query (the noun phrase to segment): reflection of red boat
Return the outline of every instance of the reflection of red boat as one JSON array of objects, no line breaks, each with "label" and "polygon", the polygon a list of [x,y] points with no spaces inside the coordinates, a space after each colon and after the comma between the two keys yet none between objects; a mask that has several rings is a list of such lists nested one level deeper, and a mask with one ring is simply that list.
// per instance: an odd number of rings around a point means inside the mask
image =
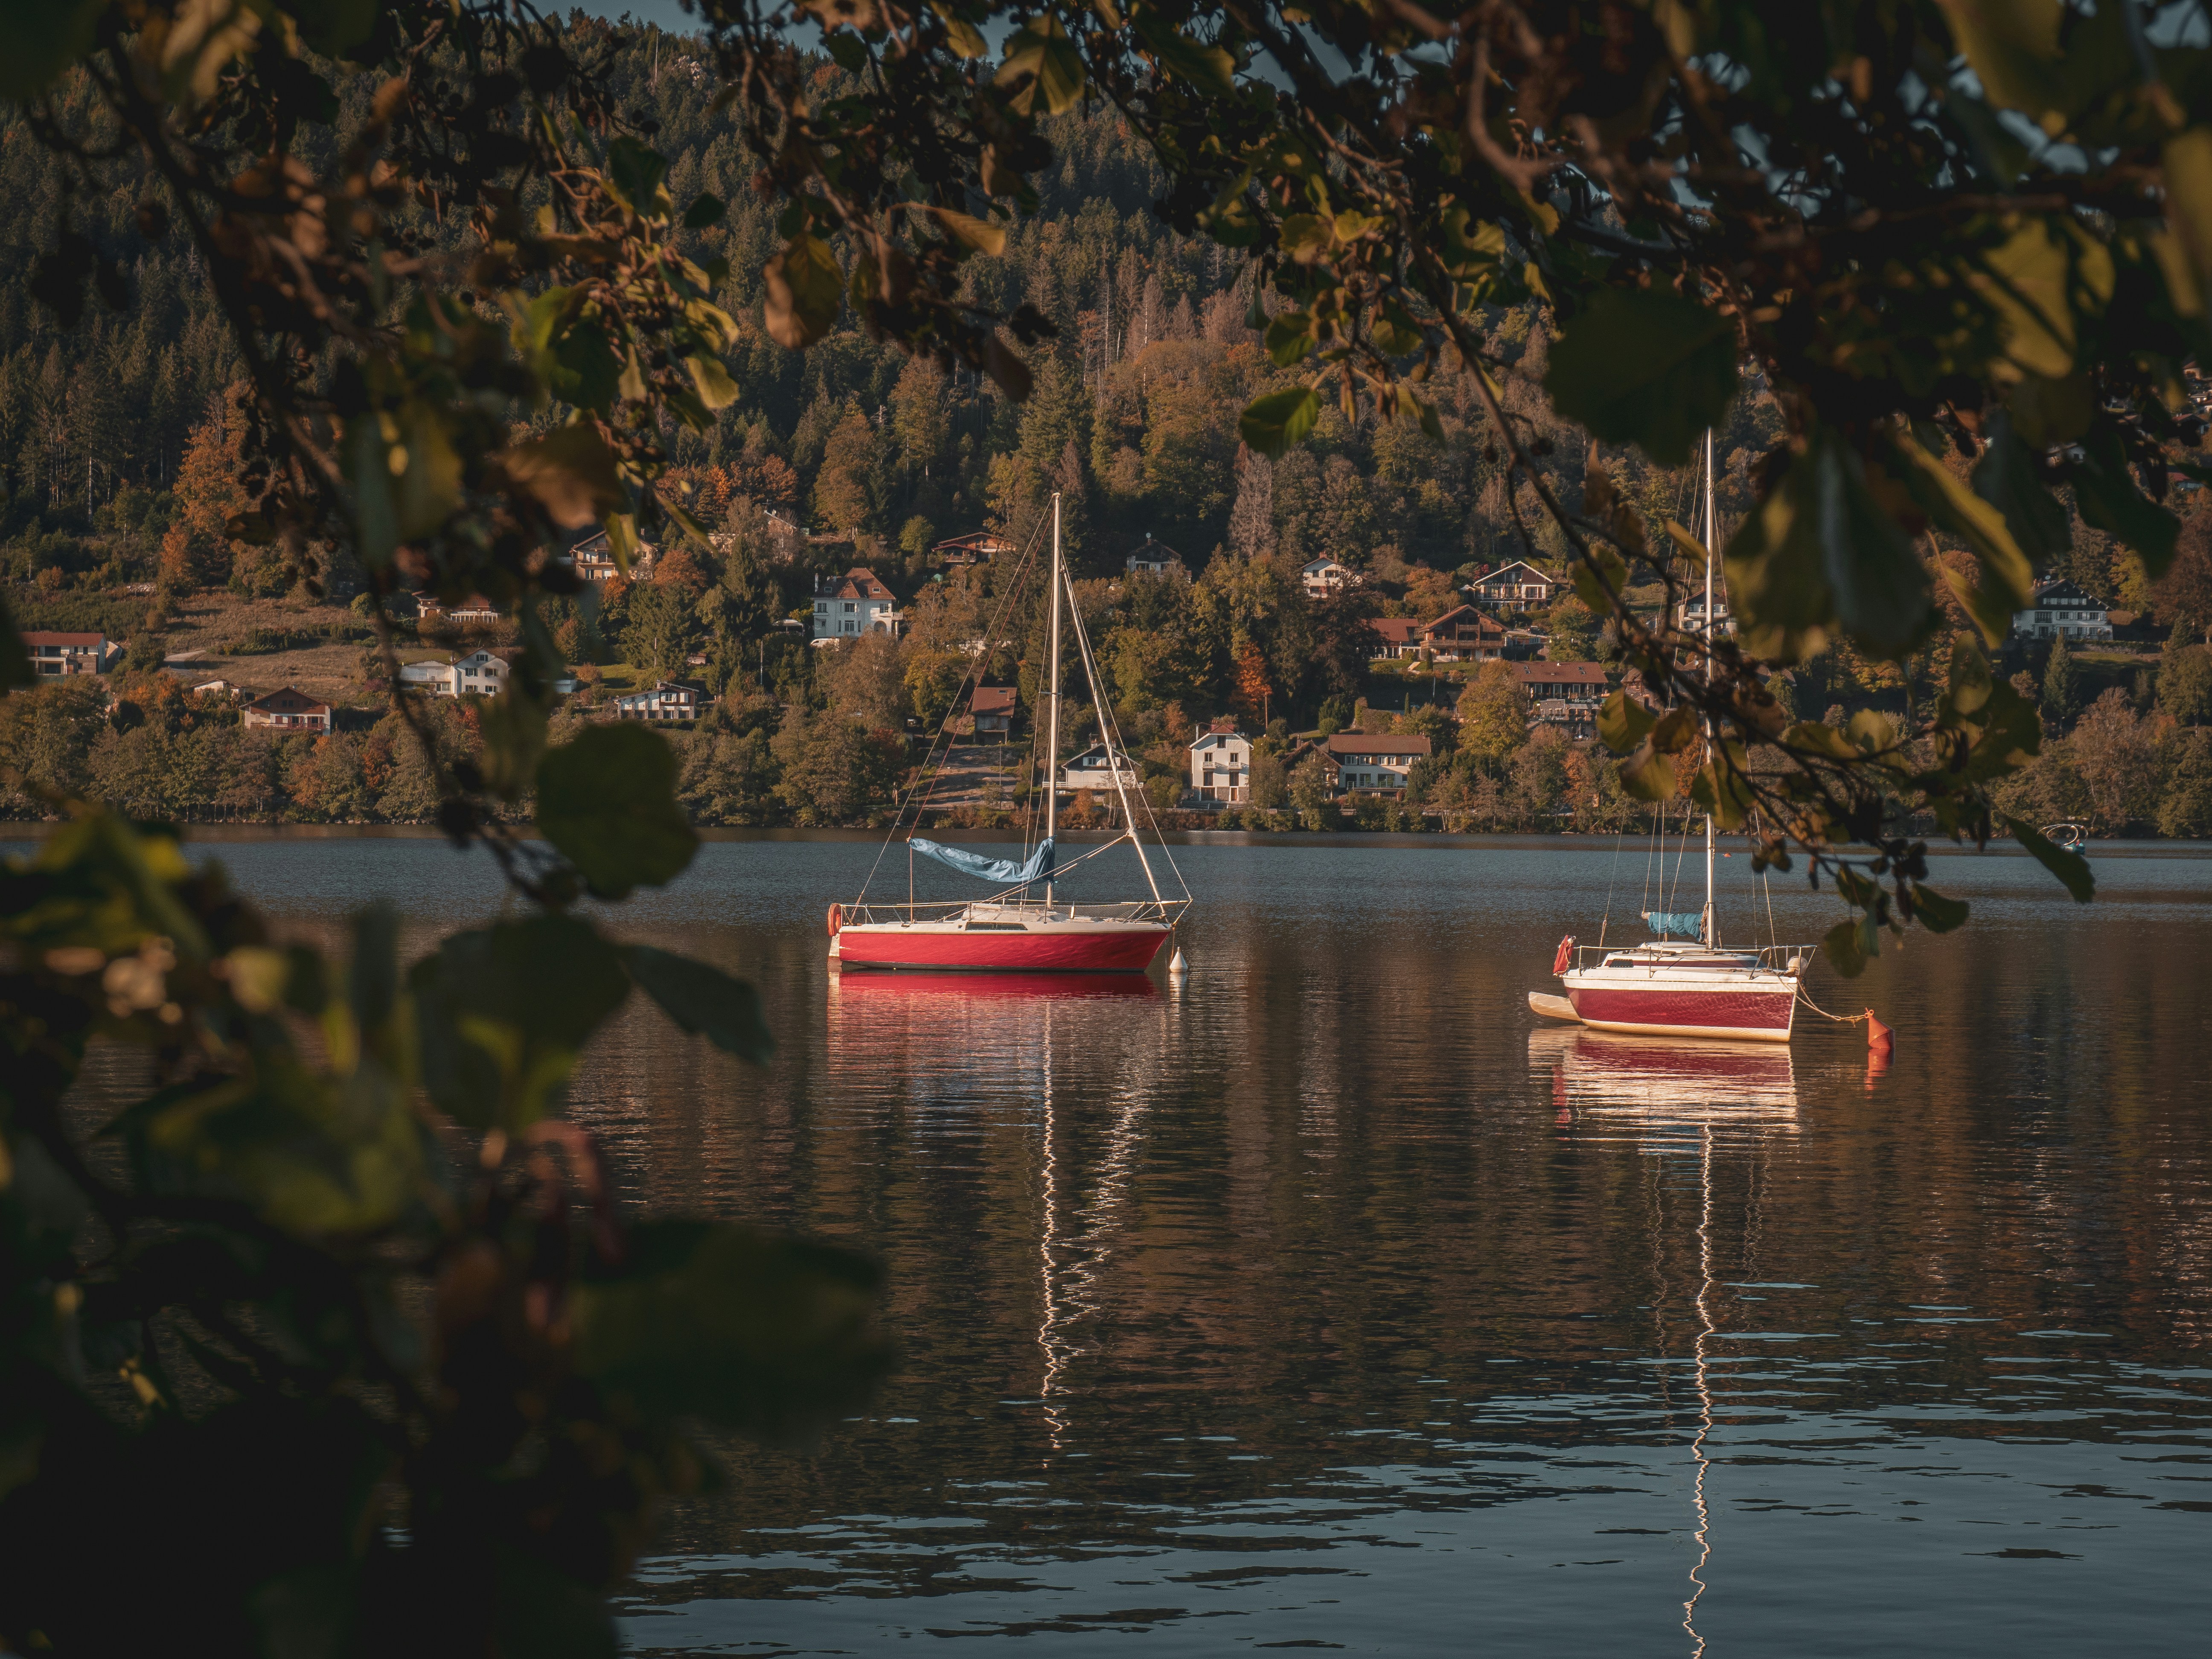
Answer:
[{"label": "reflection of red boat", "polygon": [[1529,1040],[1530,1064],[1552,1067],[1559,1103],[1659,1126],[1680,1127],[1701,1124],[1761,1124],[1794,1128],[1797,1103],[1792,1058],[1786,1047],[1761,1042],[1674,1042],[1589,1030],[1553,1030],[1534,1032]]},{"label": "reflection of red boat", "polygon": [[889,1006],[906,999],[949,999],[968,1001],[1069,1000],[1107,999],[1157,1000],[1160,994],[1151,977],[1141,974],[1068,972],[1038,977],[1022,973],[967,972],[910,972],[896,975],[858,975],[833,976],[830,984],[837,997],[860,999],[878,1006]]}]

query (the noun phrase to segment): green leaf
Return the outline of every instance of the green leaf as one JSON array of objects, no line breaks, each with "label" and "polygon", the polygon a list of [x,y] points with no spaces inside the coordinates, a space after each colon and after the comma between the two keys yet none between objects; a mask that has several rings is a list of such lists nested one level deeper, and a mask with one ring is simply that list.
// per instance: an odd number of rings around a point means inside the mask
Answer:
[{"label": "green leaf", "polygon": [[1871,915],[1837,923],[1823,938],[1822,949],[1838,975],[1847,979],[1857,978],[1863,971],[1869,958],[1875,954],[1879,939],[1872,927],[1873,918]]},{"label": "green leaf", "polygon": [[2063,884],[2076,902],[2089,903],[2094,896],[2094,877],[2087,860],[2079,854],[2058,847],[2027,822],[2007,815],[2002,820],[2019,842]]},{"label": "green leaf", "polygon": [[1967,782],[1985,782],[2019,769],[2039,754],[2042,735],[2042,719],[2038,707],[2004,682],[1992,678],[1978,722],[1981,730],[1969,754],[1964,775]]},{"label": "green leaf", "polygon": [[721,198],[709,192],[701,192],[685,210],[682,222],[684,228],[693,229],[703,228],[718,223],[726,216],[726,208]]},{"label": "green leaf", "polygon": [[1086,73],[1081,56],[1056,15],[1048,13],[1032,19],[1007,40],[1003,60],[994,80],[1001,87],[1021,82],[1007,102],[1015,114],[1060,114],[1073,106],[1082,95]]},{"label": "green leaf", "polygon": [[966,246],[988,256],[999,256],[1005,251],[1006,234],[1002,226],[947,208],[931,206],[927,210],[950,235]]},{"label": "green leaf", "polygon": [[664,738],[641,723],[619,722],[593,726],[545,754],[538,772],[537,822],[548,840],[575,866],[595,896],[622,899],[638,885],[663,885],[682,872],[692,857],[698,839],[675,799],[679,762]]},{"label": "green leaf", "polygon": [[2019,435],[2008,416],[2000,411],[1990,428],[1984,453],[1971,472],[1974,492],[1999,510],[2016,544],[2039,568],[2070,548],[2070,530],[2065,508],[2041,483],[2033,452]]},{"label": "green leaf", "polygon": [[1991,104],[2021,112],[2040,124],[2063,104],[2060,73],[2059,27],[2063,11],[2059,0],[1940,0],[1954,37]]},{"label": "green leaf", "polygon": [[414,398],[401,407],[397,416],[404,460],[404,469],[397,477],[395,492],[398,534],[404,541],[426,536],[441,526],[459,504],[462,465],[446,429],[444,410],[426,401]]},{"label": "green leaf", "polygon": [[673,202],[663,184],[667,165],[665,156],[635,137],[626,136],[616,138],[609,147],[606,182],[611,193],[641,218],[666,217],[673,212]]},{"label": "green leaf", "polygon": [[316,54],[330,58],[343,58],[351,49],[363,43],[374,33],[382,0],[319,0],[319,3],[292,8],[302,41]]},{"label": "green leaf", "polygon": [[2212,275],[2212,126],[2198,125],[2166,139],[2161,156],[2167,216],[2174,234],[2197,279],[2196,286],[2200,294]]},{"label": "green leaf", "polygon": [[1586,427],[1602,443],[1638,445],[1658,464],[1673,467],[1689,461],[1694,440],[1724,417],[1738,385],[1736,334],[1731,320],[1665,289],[1601,289],[1575,317],[1553,347],[1544,385],[1559,414]]},{"label": "green leaf", "polygon": [[1311,386],[1291,388],[1263,395],[1249,404],[1240,416],[1239,431],[1243,441],[1252,449],[1272,459],[1279,458],[1304,438],[1317,420],[1321,407],[1318,395]]},{"label": "green leaf", "polygon": [[1234,92],[1235,60],[1224,48],[1190,39],[1169,18],[1146,7],[1135,11],[1130,21],[1137,33],[1163,67],[1172,75],[1207,93],[1225,97]]},{"label": "green leaf", "polygon": [[766,295],[763,306],[763,325],[772,339],[789,349],[801,349],[825,337],[836,319],[843,293],[843,278],[828,243],[803,230],[763,268]]},{"label": "green leaf", "polygon": [[626,577],[629,575],[640,548],[635,513],[609,514],[602,525],[609,539],[610,554],[620,573]]},{"label": "green leaf", "polygon": [[739,395],[739,388],[719,357],[702,353],[686,358],[685,364],[702,403],[710,410],[719,410],[735,402]]},{"label": "green leaf", "polygon": [[1267,325],[1263,343],[1272,361],[1279,368],[1291,368],[1313,349],[1316,343],[1311,318],[1304,312],[1288,312],[1273,318]]},{"label": "green leaf", "polygon": [[1911,890],[1911,912],[1915,920],[1932,933],[1947,933],[1964,925],[1968,918],[1970,907],[1966,901],[1950,898],[1923,884],[1915,884]]},{"label": "green leaf", "polygon": [[755,988],[691,958],[641,945],[629,947],[624,954],[632,978],[685,1033],[705,1036],[719,1048],[753,1064],[765,1066],[772,1057],[774,1046]]},{"label": "green leaf", "polygon": [[1648,738],[1628,757],[1619,763],[1619,776],[1623,791],[1634,799],[1656,801],[1671,799],[1675,793],[1676,775],[1672,760],[1656,750]]},{"label": "green leaf", "polygon": [[1656,724],[1656,717],[1650,709],[1624,690],[1616,690],[1609,695],[1601,707],[1597,723],[1597,734],[1607,749],[1617,754],[1628,754],[1640,744]]},{"label": "green leaf", "polygon": [[74,62],[93,48],[98,19],[106,8],[106,0],[14,0],[0,14],[0,96],[27,100],[50,87]]},{"label": "green leaf", "polygon": [[1935,620],[1928,577],[1905,534],[1872,494],[1861,459],[1839,437],[1822,428],[1729,541],[1724,557],[1729,597],[1738,617],[1740,641],[1748,653],[1784,665],[1817,653],[1838,629],[1876,655],[1894,659],[1920,640]]},{"label": "green leaf", "polygon": [[471,1128],[523,1129],[551,1110],[579,1054],[594,1030],[624,1002],[631,985],[617,951],[591,925],[574,917],[547,914],[454,934],[410,970],[423,1085],[443,1112]]},{"label": "green leaf", "polygon": [[619,395],[623,362],[610,340],[603,317],[596,313],[578,318],[561,332],[551,348],[550,367],[544,371],[548,392],[578,408],[605,416]]},{"label": "green leaf", "polygon": [[1978,642],[1970,635],[1961,633],[1954,641],[1947,677],[1947,690],[1942,710],[1947,725],[1978,714],[1988,704],[1995,682],[1987,659]]},{"label": "green leaf", "polygon": [[538,701],[515,687],[489,699],[479,708],[477,719],[483,741],[482,766],[486,785],[502,799],[514,802],[528,791],[535,777],[546,740],[548,720],[546,710]]},{"label": "green leaf", "polygon": [[2069,474],[2084,522],[2116,536],[2139,556],[2153,581],[2163,576],[2173,561],[2180,525],[2174,514],[2145,497],[2134,482],[2120,431],[2108,420],[2100,418],[2082,444],[2083,456]]},{"label": "green leaf", "polygon": [[0,598],[0,692],[32,685],[36,678],[27,648],[14,623],[4,598]]},{"label": "green leaf", "polygon": [[1953,578],[1952,584],[1992,648],[2010,636],[2014,614],[2033,600],[2033,569],[1999,509],[1976,494],[1908,434],[1899,435],[1890,449],[1913,499],[1935,525],[1964,542],[1977,561],[1979,580],[1971,584]]},{"label": "green leaf", "polygon": [[356,416],[348,424],[347,441],[348,468],[354,496],[357,556],[367,569],[376,572],[389,566],[402,539],[391,488],[388,451],[375,410]]},{"label": "green leaf", "polygon": [[1736,765],[1734,770],[1708,760],[1692,777],[1690,793],[1692,802],[1715,819],[1721,829],[1735,830],[1746,823],[1753,802],[1742,771],[1744,757],[1740,748],[1729,745]]},{"label": "green leaf", "polygon": [[695,1416],[761,1437],[785,1441],[818,1429],[860,1407],[889,1367],[891,1352],[876,1317],[882,1273],[871,1259],[842,1247],[782,1237],[736,1224],[677,1220],[643,1223],[628,1229],[622,1267],[574,1285],[568,1301],[576,1370],[628,1407],[654,1416]]},{"label": "green leaf", "polygon": [[1670,755],[1680,753],[1696,741],[1700,733],[1701,723],[1698,711],[1686,704],[1674,708],[1658,718],[1648,734],[1648,740],[1656,752]]},{"label": "green leaf", "polygon": [[937,0],[933,0],[930,9],[945,26],[947,46],[961,59],[969,60],[984,56],[988,50],[988,44],[981,32],[970,22],[954,15],[950,7]]},{"label": "green leaf", "polygon": [[598,521],[624,499],[616,459],[594,424],[580,421],[511,447],[498,456],[499,466],[509,480],[539,503],[553,523],[565,529],[578,529]]}]

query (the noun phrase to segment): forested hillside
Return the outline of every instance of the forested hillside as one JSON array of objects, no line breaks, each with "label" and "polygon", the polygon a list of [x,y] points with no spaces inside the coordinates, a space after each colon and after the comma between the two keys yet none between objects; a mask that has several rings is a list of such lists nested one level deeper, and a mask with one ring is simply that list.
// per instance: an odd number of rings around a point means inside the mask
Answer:
[{"label": "forested hillside", "polygon": [[[667,546],[651,581],[611,584],[604,606],[555,602],[549,619],[570,659],[641,678],[684,672],[724,701],[700,757],[691,806],[708,820],[845,819],[880,809],[900,769],[874,757],[912,722],[937,719],[996,599],[1003,572],[945,573],[932,545],[986,526],[1028,544],[1056,490],[1110,693],[1155,776],[1170,775],[1176,733],[1216,713],[1291,729],[1352,717],[1362,697],[1436,725],[1440,758],[1420,781],[1431,805],[1486,822],[1531,822],[1560,811],[1571,779],[1561,756],[1516,764],[1523,744],[1462,744],[1453,714],[1466,687],[1372,678],[1366,617],[1443,615],[1476,573],[1509,559],[1565,551],[1526,482],[1515,499],[1465,376],[1449,366],[1431,386],[1440,432],[1326,406],[1310,437],[1272,465],[1239,443],[1239,410],[1286,378],[1261,346],[1266,315],[1233,253],[1168,231],[1150,206],[1165,180],[1114,114],[1076,109],[1046,124],[1059,165],[997,252],[972,262],[974,291],[1000,310],[1030,305],[1054,330],[1029,356],[1035,386],[1023,404],[981,375],[949,375],[848,324],[802,354],[774,343],[763,325],[763,267],[782,240],[739,142],[681,38],[649,33],[617,70],[625,104],[655,124],[676,203],[718,198],[726,214],[683,235],[696,261],[726,263],[723,299],[739,331],[724,361],[738,391],[709,433],[671,432],[677,476],[719,538],[716,550]],[[123,162],[64,204],[44,154],[13,124],[0,134],[0,204],[13,238],[0,251],[0,557],[22,626],[98,626],[133,641],[131,665],[143,673],[163,659],[166,628],[223,596],[283,598],[293,574],[229,532],[247,501],[239,475],[233,348],[185,240],[148,222],[149,192]],[[125,787],[94,768],[99,734],[52,735],[38,752],[76,757],[50,780],[193,812],[404,817],[419,791],[386,795],[382,760],[355,756],[345,787],[287,786],[285,765],[255,758],[250,783]],[[1590,448],[1542,391],[1549,342],[1534,306],[1487,313],[1504,401],[1563,498],[1578,500]],[[813,580],[856,563],[871,566],[906,601],[911,628],[890,663],[799,649],[776,622],[806,611]],[[2201,528],[2162,598],[2133,556],[2078,521],[2065,573],[2118,607],[2198,629],[2211,623]],[[1899,668],[1836,645],[1780,682],[1785,703],[1809,720],[1841,708],[1925,702],[1944,659],[1940,642]],[[34,259],[64,214],[144,298],[121,319],[94,301],[72,328],[34,298]],[[1723,520],[1750,510],[1758,463],[1781,426],[1771,399],[1753,385],[1717,440]],[[1688,520],[1690,479],[1627,450],[1603,458],[1661,549],[1666,519]],[[2160,717],[2154,662],[2098,664],[2050,714],[2063,726],[2109,685],[2140,721]],[[1529,622],[1554,658],[1602,655],[1607,643],[1571,597]],[[1179,551],[1191,579],[1108,584],[1147,535]],[[1297,587],[1297,566],[1327,554],[1365,578],[1346,597],[1315,604]],[[805,744],[838,758],[819,792],[786,775]],[[2169,791],[2160,781],[2103,816],[2150,824]],[[173,732],[200,718],[164,696],[142,697]],[[2050,810],[2089,810],[2080,789],[2035,784]],[[2176,682],[2164,714],[2195,723],[2203,698]],[[366,711],[384,690],[368,657],[353,691]],[[2045,683],[2044,655],[2016,651],[2005,670]],[[369,92],[351,82],[335,130],[361,118]],[[27,761],[27,708],[0,740]],[[1591,765],[1573,810],[1605,810]],[[2187,758],[2163,737],[2154,775],[2162,781]],[[425,247],[453,244],[457,229],[423,222]],[[776,534],[768,514],[815,532],[805,542]],[[159,585],[154,601],[122,595],[131,583]]]}]

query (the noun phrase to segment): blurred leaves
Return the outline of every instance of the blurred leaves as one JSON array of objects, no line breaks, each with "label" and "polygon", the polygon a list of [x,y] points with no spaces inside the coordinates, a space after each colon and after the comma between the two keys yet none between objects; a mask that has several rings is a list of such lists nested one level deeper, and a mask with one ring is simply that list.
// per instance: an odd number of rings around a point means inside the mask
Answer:
[{"label": "blurred leaves", "polygon": [[846,1248],[779,1237],[733,1224],[659,1221],[632,1227],[621,1269],[580,1283],[571,1302],[576,1369],[612,1395],[647,1412],[699,1417],[763,1438],[788,1441],[814,1433],[858,1407],[890,1365],[890,1345],[875,1319],[882,1273],[873,1261]]},{"label": "blurred leaves", "polygon": [[623,952],[632,980],[686,1033],[702,1034],[725,1051],[757,1065],[767,1065],[773,1055],[774,1045],[755,989],[709,965],[650,946],[632,945]]},{"label": "blurred leaves", "polygon": [[593,726],[545,754],[538,770],[537,820],[542,833],[573,863],[594,896],[611,900],[624,897],[637,885],[664,885],[687,867],[698,841],[675,795],[679,764],[661,736],[640,722]]},{"label": "blurred leaves", "polygon": [[1544,385],[1559,414],[1583,425],[1602,443],[1639,445],[1659,465],[1679,466],[1689,462],[1693,442],[1724,416],[1738,386],[1736,333],[1727,319],[1698,303],[1664,289],[1601,288],[1590,294],[1553,347]]}]

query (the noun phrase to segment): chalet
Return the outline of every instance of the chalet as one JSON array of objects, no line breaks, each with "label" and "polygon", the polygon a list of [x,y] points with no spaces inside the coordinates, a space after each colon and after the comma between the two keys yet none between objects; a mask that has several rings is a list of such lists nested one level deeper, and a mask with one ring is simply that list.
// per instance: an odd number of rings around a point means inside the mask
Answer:
[{"label": "chalet", "polygon": [[1133,791],[1139,787],[1140,778],[1128,754],[1124,750],[1116,757],[1121,764],[1117,768],[1111,765],[1106,746],[1098,744],[1069,758],[1062,766],[1060,787],[1062,792],[1091,791],[1096,795],[1111,794],[1118,787]]},{"label": "chalet", "polygon": [[616,697],[611,705],[617,720],[669,722],[696,720],[711,699],[703,686],[680,678],[660,681],[651,689]]},{"label": "chalet", "polygon": [[95,676],[105,672],[112,647],[102,632],[68,632],[27,631],[21,635],[36,675],[44,678]]},{"label": "chalet", "polygon": [[2069,579],[2057,578],[2039,586],[2030,607],[2014,614],[2014,632],[2033,640],[2110,641],[2113,636],[2107,605]]},{"label": "chalet", "polygon": [[1471,605],[1462,605],[1423,626],[1420,637],[1434,659],[1443,661],[1488,661],[1502,659],[1505,647],[1505,630],[1494,620]]},{"label": "chalet", "polygon": [[1413,765],[1432,755],[1431,739],[1425,735],[1398,736],[1341,732],[1327,737],[1319,746],[1326,756],[1333,792],[1344,797],[1388,796],[1403,799]]},{"label": "chalet", "polygon": [[1494,611],[1543,608],[1554,601],[1566,585],[1527,562],[1516,561],[1477,579],[1467,587],[1477,604]]},{"label": "chalet", "polygon": [[1017,709],[1017,692],[1013,687],[979,686],[973,694],[971,707],[975,733],[1005,733],[1010,731]]},{"label": "chalet", "polygon": [[1367,627],[1377,636],[1374,650],[1375,659],[1407,658],[1419,654],[1422,635],[1422,625],[1418,619],[1404,617],[1378,617],[1368,619]]},{"label": "chalet", "polygon": [[1251,740],[1237,732],[1232,721],[1216,720],[1212,730],[1195,739],[1189,747],[1190,789],[1209,802],[1239,804],[1249,801]]},{"label": "chalet", "polygon": [[192,696],[234,702],[245,692],[245,688],[222,678],[216,678],[188,686],[188,693]]},{"label": "chalet", "polygon": [[420,618],[424,622],[490,623],[503,620],[507,613],[485,596],[475,593],[459,602],[449,604],[435,594],[426,591],[419,591],[412,595]]},{"label": "chalet", "polygon": [[1332,557],[1323,556],[1309,562],[1302,567],[1299,574],[1302,588],[1310,599],[1317,599],[1340,591],[1355,582],[1356,579],[1348,568]]},{"label": "chalet", "polygon": [[[580,578],[597,583],[604,583],[621,573],[614,557],[607,533],[603,530],[575,544],[566,557]],[[630,574],[633,578],[649,572],[657,551],[652,544],[641,544],[630,561]]]},{"label": "chalet", "polygon": [[1124,563],[1127,574],[1169,574],[1174,573],[1188,574],[1179,554],[1164,544],[1158,541],[1148,532],[1144,543],[1129,553]]},{"label": "chalet", "polygon": [[313,699],[289,686],[246,703],[242,714],[243,724],[246,728],[263,727],[288,732],[330,732],[331,728],[331,708],[329,703]]},{"label": "chalet", "polygon": [[1594,736],[1597,716],[1609,690],[1603,667],[1594,662],[1522,661],[1509,665],[1528,701],[1530,726],[1548,724],[1561,727],[1574,738]]},{"label": "chalet", "polygon": [[988,530],[979,531],[938,543],[930,550],[945,568],[956,568],[986,563],[1017,550],[1015,544],[1009,538]]},{"label": "chalet", "polygon": [[817,581],[813,606],[813,636],[816,641],[848,638],[876,632],[896,635],[903,624],[891,592],[866,568],[854,568],[844,576],[830,581]]}]

